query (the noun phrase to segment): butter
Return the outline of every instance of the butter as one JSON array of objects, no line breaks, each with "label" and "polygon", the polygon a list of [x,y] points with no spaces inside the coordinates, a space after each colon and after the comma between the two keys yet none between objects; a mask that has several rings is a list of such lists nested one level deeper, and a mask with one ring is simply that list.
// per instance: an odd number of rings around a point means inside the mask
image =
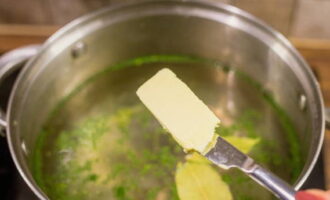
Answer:
[{"label": "butter", "polygon": [[161,70],[142,85],[136,92],[139,98],[164,127],[166,129],[171,133],[174,138],[186,151],[195,150],[204,155],[213,145],[216,137],[215,132],[215,128],[220,121],[212,111],[195,95],[187,85],[178,78],[176,76],[171,70],[165,68]]}]

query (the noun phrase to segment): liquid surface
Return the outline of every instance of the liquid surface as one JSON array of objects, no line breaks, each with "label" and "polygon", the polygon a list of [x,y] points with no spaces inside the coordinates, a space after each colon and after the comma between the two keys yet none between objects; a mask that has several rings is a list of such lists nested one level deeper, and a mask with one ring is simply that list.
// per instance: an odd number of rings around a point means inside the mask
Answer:
[{"label": "liquid surface", "polygon": [[[217,129],[217,133],[242,150],[249,153],[254,159],[285,179],[289,181],[295,180],[301,170],[302,160],[294,129],[289,117],[265,90],[257,83],[241,72],[234,72],[229,68],[194,58],[175,56],[152,56],[131,60],[106,69],[98,74],[93,76],[76,89],[57,106],[41,132],[35,148],[32,165],[34,176],[38,184],[50,198],[58,200],[67,199],[100,199],[129,200],[133,199],[160,200],[180,199],[176,188],[182,188],[182,184],[175,181],[178,166],[191,162],[187,160],[181,148],[161,126],[148,110],[139,101],[135,96],[136,88],[153,74],[165,65],[169,67],[176,73],[192,88],[223,122]],[[239,171],[235,170],[224,171],[208,163],[205,169],[218,173],[221,180],[230,190],[232,198],[240,200],[259,199],[273,199],[271,194]],[[247,98],[242,105],[237,99],[241,98],[240,94],[247,87],[259,101],[257,106],[250,104]],[[240,88],[229,87],[230,82],[229,78],[233,73]],[[233,111],[230,102],[234,103],[239,113]],[[94,97],[92,105],[85,99]],[[233,97],[232,91],[236,92],[237,98]],[[103,91],[107,91],[112,95],[107,96]],[[99,97],[93,93],[98,90],[95,94],[103,94]]]}]

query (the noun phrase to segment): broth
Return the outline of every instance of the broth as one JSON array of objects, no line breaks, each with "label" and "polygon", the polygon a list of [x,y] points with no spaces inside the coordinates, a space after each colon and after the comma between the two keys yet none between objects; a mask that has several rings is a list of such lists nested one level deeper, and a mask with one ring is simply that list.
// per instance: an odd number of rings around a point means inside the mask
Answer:
[{"label": "broth", "polygon": [[[175,176],[177,164],[185,162],[184,153],[180,147],[142,104],[135,95],[136,89],[145,81],[163,67],[167,67],[174,71],[211,109],[221,119],[222,123],[217,129],[217,133],[222,136],[234,136],[240,138],[258,139],[258,143],[254,145],[249,154],[258,162],[267,167],[286,180],[294,181],[302,170],[303,163],[299,147],[297,135],[289,117],[262,86],[247,75],[230,67],[221,64],[217,62],[184,56],[164,56],[160,55],[134,59],[107,68],[103,71],[94,75],[61,101],[51,114],[40,135],[36,144],[31,165],[34,177],[38,184],[51,199],[101,199],[128,200],[132,199],[161,200],[179,199],[176,189]],[[272,195],[245,175],[234,169],[227,171],[214,167],[229,186],[234,199],[273,199]],[[244,144],[236,143],[238,148],[243,148]]]}]

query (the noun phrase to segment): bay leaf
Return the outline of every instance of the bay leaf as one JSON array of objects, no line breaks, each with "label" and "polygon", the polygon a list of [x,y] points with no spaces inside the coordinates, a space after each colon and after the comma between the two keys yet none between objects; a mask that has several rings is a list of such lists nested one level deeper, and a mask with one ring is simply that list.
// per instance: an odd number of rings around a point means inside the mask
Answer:
[{"label": "bay leaf", "polygon": [[245,154],[246,154],[251,151],[254,146],[258,143],[259,143],[260,139],[261,138],[250,138],[246,137],[230,136],[224,136],[223,138],[228,142],[234,146]]},{"label": "bay leaf", "polygon": [[193,153],[187,156],[185,163],[179,163],[177,167],[175,178],[178,193],[180,200],[233,200],[232,195],[228,186],[221,178],[220,174],[210,165],[209,161],[197,153]]},{"label": "bay leaf", "polygon": [[[201,155],[195,152],[187,155],[185,163],[178,163],[175,177],[176,185],[177,189],[180,200],[232,200],[233,197],[229,188],[228,184],[223,181],[219,172],[212,167],[211,162]],[[227,136],[222,137],[244,153],[248,153],[260,140],[259,138],[252,138],[233,136]]]}]

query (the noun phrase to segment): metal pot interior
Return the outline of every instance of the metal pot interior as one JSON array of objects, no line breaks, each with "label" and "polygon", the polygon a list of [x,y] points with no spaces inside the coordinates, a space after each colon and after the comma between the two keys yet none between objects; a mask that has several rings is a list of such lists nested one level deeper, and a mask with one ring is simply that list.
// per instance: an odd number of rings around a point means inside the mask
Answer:
[{"label": "metal pot interior", "polygon": [[[110,171],[120,163],[130,166],[142,160],[141,155],[147,151],[159,155],[165,151],[175,157],[175,161],[182,161],[184,154],[177,149],[168,136],[160,133],[160,127],[138,100],[135,94],[136,89],[161,68],[167,67],[173,70],[216,114],[222,120],[223,130],[239,135],[249,135],[262,140],[265,145],[250,152],[252,157],[298,188],[307,176],[319,151],[323,127],[321,101],[318,89],[310,72],[302,60],[284,39],[246,14],[231,7],[200,3],[164,2],[143,3],[107,9],[69,25],[49,40],[39,55],[28,64],[21,75],[12,96],[9,116],[11,133],[9,140],[16,162],[25,178],[40,197],[62,199],[61,195],[77,195],[83,199],[91,199],[99,194],[99,199],[113,197],[122,187],[111,183],[102,184],[109,178]],[[127,173],[124,178],[139,185],[139,190],[132,190],[138,199],[146,199],[150,184],[165,188],[166,197],[171,198],[176,163],[170,166],[154,160],[151,168],[155,171],[157,166],[169,173],[157,178],[150,171],[151,176],[140,174],[140,168]],[[240,184],[230,184],[235,199],[241,195],[249,195],[254,199],[273,199],[270,194],[252,181]],[[76,161],[77,174],[69,170],[66,175],[61,167],[72,161]],[[102,134],[94,137],[90,127],[97,127]],[[239,176],[236,171],[231,171],[226,173],[231,177]],[[136,160],[129,160],[130,153],[140,158]],[[145,132],[153,132],[156,138],[150,138]],[[86,184],[81,181],[77,176],[86,178]],[[132,152],[119,150],[123,146]]]}]

